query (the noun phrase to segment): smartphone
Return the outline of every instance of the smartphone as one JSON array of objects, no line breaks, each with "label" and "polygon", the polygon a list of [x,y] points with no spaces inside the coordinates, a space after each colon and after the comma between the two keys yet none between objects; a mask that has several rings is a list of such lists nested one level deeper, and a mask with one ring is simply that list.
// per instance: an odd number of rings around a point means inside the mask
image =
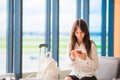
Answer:
[{"label": "smartphone", "polygon": [[82,54],[82,51],[80,50],[76,52],[80,53],[78,54]]}]

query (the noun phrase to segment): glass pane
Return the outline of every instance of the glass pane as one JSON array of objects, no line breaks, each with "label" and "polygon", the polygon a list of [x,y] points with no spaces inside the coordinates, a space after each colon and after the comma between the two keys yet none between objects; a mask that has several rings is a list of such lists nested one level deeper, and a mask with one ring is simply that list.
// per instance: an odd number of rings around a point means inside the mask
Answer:
[{"label": "glass pane", "polygon": [[39,54],[39,47],[38,47],[40,43],[44,43],[44,33],[45,29],[44,31],[45,27],[45,0],[23,0],[23,72],[33,72],[38,71],[38,62],[39,56],[38,58]]},{"label": "glass pane", "polygon": [[101,0],[90,0],[90,16],[89,23],[90,27],[89,25],[91,40],[92,38],[93,42],[94,40],[97,46],[97,49],[100,56],[101,50]]},{"label": "glass pane", "polygon": [[0,74],[6,73],[6,0],[0,0]]},{"label": "glass pane", "polygon": [[60,56],[59,54],[60,58],[59,57],[60,61],[60,65],[59,65],[61,69],[66,69],[67,67],[65,62],[62,61],[65,61],[66,57],[65,59],[66,55],[66,48],[68,44],[68,43],[70,40],[70,33],[72,26],[73,23],[76,18],[76,0],[60,0],[60,20],[59,18],[60,22],[59,21],[60,25],[60,38],[59,42],[60,40],[59,46],[59,50]]}]

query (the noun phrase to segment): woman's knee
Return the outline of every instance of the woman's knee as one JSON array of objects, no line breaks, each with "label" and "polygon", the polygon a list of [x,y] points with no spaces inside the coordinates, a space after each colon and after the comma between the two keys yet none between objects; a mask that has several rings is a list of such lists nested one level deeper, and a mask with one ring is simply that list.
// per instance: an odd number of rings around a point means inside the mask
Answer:
[{"label": "woman's knee", "polygon": [[64,80],[72,80],[72,78],[68,76],[64,78],[66,79]]}]

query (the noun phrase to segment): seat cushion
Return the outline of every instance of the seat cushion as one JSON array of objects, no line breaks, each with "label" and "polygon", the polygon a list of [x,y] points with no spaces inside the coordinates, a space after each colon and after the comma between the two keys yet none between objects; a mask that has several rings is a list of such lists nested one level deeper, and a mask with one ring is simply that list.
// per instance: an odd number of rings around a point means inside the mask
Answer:
[{"label": "seat cushion", "polygon": [[114,78],[118,78],[120,73],[119,71],[120,71],[119,67],[120,69],[120,58],[110,57],[99,57],[99,67],[96,73],[96,76],[98,80],[112,80]]}]

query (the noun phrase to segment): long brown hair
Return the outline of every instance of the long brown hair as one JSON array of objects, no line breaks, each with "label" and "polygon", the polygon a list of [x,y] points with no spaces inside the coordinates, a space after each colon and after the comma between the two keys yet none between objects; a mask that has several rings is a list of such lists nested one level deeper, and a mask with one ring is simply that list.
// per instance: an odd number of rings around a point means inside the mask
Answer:
[{"label": "long brown hair", "polygon": [[77,41],[77,39],[75,35],[75,30],[76,32],[77,27],[81,27],[80,28],[85,34],[84,38],[83,39],[83,43],[85,46],[88,56],[90,56],[91,48],[91,44],[90,35],[88,29],[88,27],[85,21],[81,19],[77,19],[73,24],[71,34],[71,50],[73,50],[75,46],[75,44]]}]

